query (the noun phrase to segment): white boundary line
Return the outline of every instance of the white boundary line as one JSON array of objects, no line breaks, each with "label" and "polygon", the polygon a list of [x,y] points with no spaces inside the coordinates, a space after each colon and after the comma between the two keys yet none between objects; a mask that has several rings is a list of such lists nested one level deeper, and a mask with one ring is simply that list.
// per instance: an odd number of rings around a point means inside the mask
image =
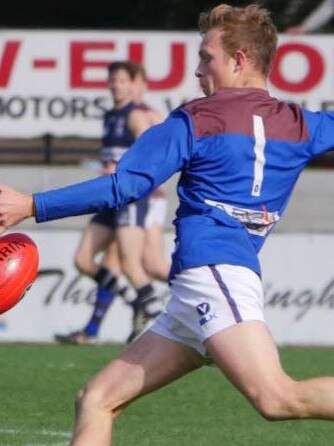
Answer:
[{"label": "white boundary line", "polygon": [[[44,429],[40,431],[32,431],[31,434],[35,436],[39,436],[37,435],[48,437],[59,437],[63,438],[67,440],[71,437],[71,432],[67,431],[60,431],[46,430]],[[27,434],[26,430],[6,428],[0,428],[0,434],[16,435],[19,434]],[[67,443],[57,441],[57,443],[37,443],[39,444],[33,443],[28,443],[21,446],[67,446]]]}]

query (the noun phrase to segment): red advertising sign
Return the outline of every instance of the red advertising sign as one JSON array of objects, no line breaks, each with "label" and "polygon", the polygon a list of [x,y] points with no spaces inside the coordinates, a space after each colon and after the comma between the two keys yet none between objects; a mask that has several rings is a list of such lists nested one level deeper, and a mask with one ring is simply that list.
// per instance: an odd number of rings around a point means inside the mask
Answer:
[{"label": "red advertising sign", "polygon": [[[106,82],[106,67],[111,61],[128,59],[142,63],[147,71],[148,83],[147,102],[165,115],[183,102],[201,95],[194,73],[196,69],[199,35],[191,32],[148,32],[54,31],[1,31],[0,45],[0,137],[20,137],[35,136],[48,132],[59,135],[72,135],[99,137],[101,133],[101,116],[111,105]],[[277,97],[301,103],[310,109],[331,108],[334,103],[334,72],[333,68],[334,36],[303,36],[299,37],[281,36],[277,54],[270,78],[270,92]]]}]

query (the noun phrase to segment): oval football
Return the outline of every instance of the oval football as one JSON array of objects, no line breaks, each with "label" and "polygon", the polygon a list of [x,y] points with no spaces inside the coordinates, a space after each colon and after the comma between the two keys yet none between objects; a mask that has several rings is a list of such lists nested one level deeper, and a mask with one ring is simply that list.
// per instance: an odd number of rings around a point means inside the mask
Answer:
[{"label": "oval football", "polygon": [[0,237],[0,314],[7,311],[18,303],[35,280],[37,276],[39,260],[38,248],[33,240],[25,234],[19,233],[13,233]]}]

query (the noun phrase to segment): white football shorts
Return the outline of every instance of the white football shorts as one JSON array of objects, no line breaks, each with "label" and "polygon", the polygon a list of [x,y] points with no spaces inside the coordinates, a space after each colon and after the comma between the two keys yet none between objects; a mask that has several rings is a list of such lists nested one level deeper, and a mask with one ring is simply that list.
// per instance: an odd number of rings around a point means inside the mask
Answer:
[{"label": "white football shorts", "polygon": [[146,229],[156,224],[162,227],[164,227],[167,215],[167,211],[168,203],[166,197],[149,197],[148,206],[148,210],[145,219],[145,227]]},{"label": "white football shorts", "polygon": [[264,322],[264,301],[262,284],[258,275],[248,268],[232,265],[223,264],[214,266],[203,266],[182,271],[171,281],[171,297],[164,311],[149,329],[154,332],[164,337],[187,345],[197,350],[202,356],[207,357],[203,342],[211,336],[222,330],[244,321],[255,320]]}]

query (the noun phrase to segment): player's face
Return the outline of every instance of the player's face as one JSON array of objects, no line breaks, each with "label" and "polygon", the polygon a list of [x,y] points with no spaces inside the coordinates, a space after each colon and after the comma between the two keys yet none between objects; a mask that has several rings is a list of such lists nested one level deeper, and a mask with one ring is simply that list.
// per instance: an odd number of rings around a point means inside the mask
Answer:
[{"label": "player's face", "polygon": [[128,72],[123,69],[119,69],[110,75],[108,82],[109,89],[114,100],[115,104],[119,105],[124,104],[132,100],[133,93],[132,86],[133,82]]},{"label": "player's face", "polygon": [[222,47],[222,32],[214,29],[207,32],[203,37],[199,51],[199,63],[195,74],[199,79],[200,86],[206,96],[210,95],[216,92],[221,88],[229,88],[235,86],[236,77],[235,72],[236,60],[227,54]]}]

